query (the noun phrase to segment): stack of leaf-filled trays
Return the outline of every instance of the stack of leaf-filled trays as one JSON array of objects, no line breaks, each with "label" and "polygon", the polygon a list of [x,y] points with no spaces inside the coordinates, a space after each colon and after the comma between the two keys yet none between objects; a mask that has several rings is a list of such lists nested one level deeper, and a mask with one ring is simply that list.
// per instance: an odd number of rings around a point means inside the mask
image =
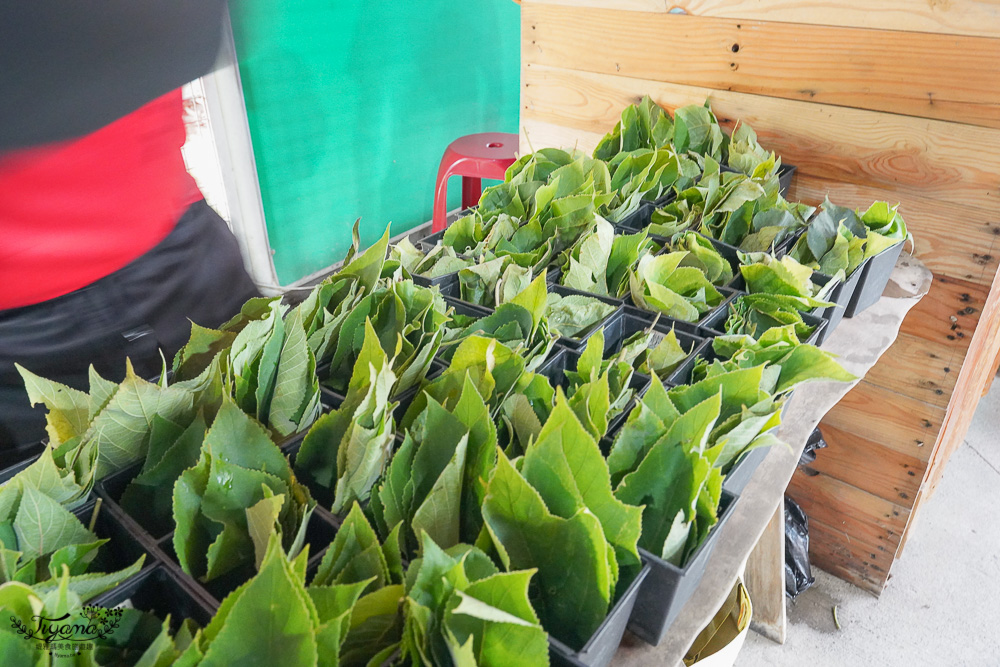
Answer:
[{"label": "stack of leaf-filled trays", "polygon": [[[156,560],[157,567],[166,571],[170,579],[185,588],[213,614],[225,597],[255,574],[253,563],[236,569],[207,583],[201,582],[182,570],[174,552],[174,525],[150,525],[148,516],[135,516],[127,512],[120,503],[125,490],[142,468],[141,462],[104,478],[95,485],[95,491],[102,502],[102,512],[108,512],[114,522],[120,526]],[[332,540],[340,524],[339,520],[320,506],[316,506],[306,528],[304,543],[310,546],[310,564],[317,558]],[[295,449],[301,441],[294,439],[285,446]]]}]

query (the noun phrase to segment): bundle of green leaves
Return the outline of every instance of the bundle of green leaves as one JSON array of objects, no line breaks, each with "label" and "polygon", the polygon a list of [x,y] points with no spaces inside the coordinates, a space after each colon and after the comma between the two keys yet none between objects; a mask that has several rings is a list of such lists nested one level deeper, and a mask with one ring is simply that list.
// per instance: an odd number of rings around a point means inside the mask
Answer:
[{"label": "bundle of green leaves", "polygon": [[340,515],[355,502],[367,500],[372,487],[384,470],[395,439],[393,411],[398,405],[389,401],[396,378],[392,368],[392,361],[386,355],[370,320],[366,319],[364,325],[365,335],[362,348],[355,364],[344,402],[336,409],[321,416],[305,436],[295,461],[296,473],[313,488],[333,491],[332,512]]},{"label": "bundle of green leaves", "polygon": [[681,568],[703,542],[717,521],[724,470],[746,450],[778,442],[769,431],[780,423],[780,403],[768,393],[764,375],[765,365],[715,374],[697,383],[666,390],[657,378],[653,378],[651,387],[637,403],[616,438],[608,457],[608,464],[617,498],[632,505],[644,505],[640,546]]},{"label": "bundle of green leaves", "polygon": [[234,338],[225,360],[227,387],[236,404],[247,413],[266,425],[278,436],[289,436],[307,428],[319,415],[321,409],[319,383],[316,373],[316,359],[309,345],[303,319],[305,311],[295,308],[285,320],[286,306],[282,305],[279,298],[270,299],[268,311],[260,318],[250,321]]},{"label": "bundle of green leaves", "polygon": [[[451,361],[457,347],[470,336],[477,336],[493,338],[518,353],[526,361],[528,370],[532,370],[541,364],[559,334],[551,330],[547,314],[548,295],[544,271],[519,293],[497,306],[492,314],[475,320],[458,332],[450,332],[442,348],[442,358]],[[498,285],[497,290],[503,298],[507,298],[507,291],[503,285]]]},{"label": "bundle of green leaves", "polygon": [[721,171],[718,163],[712,158],[705,158],[703,175],[696,185],[678,192],[676,199],[652,213],[649,233],[668,237],[684,231],[692,230],[747,251],[764,251],[788,237],[805,224],[813,209],[807,206],[789,203],[780,196],[778,180],[772,159],[759,165],[750,175]]},{"label": "bundle of green leaves", "polygon": [[416,666],[449,665],[467,665],[471,667],[505,667],[513,664],[548,665],[548,641],[529,600],[529,586],[535,571],[529,570],[499,572],[493,562],[479,549],[462,544],[443,551],[425,531],[422,535],[422,557],[413,562],[406,574],[405,627],[398,660],[393,663]]},{"label": "bundle of green leaves", "polygon": [[227,397],[204,438],[198,463],[182,473],[175,484],[173,494],[175,529],[172,543],[182,570],[206,583],[231,571],[253,568],[254,560],[259,565],[271,533],[277,532],[290,552],[299,553],[305,537],[305,529],[315,505],[307,489],[296,481],[288,462],[264,428],[243,412]]},{"label": "bundle of green leaves", "polygon": [[656,375],[662,379],[671,374],[690,354],[691,349],[685,350],[678,340],[673,327],[665,334],[656,331],[656,325],[659,320],[659,315],[646,329],[637,332],[622,341],[620,349],[605,360],[604,365],[613,366],[627,364],[645,375]]},{"label": "bundle of green leaves", "polygon": [[92,488],[94,481],[139,461],[146,455],[150,440],[153,420],[156,415],[176,423],[187,423],[196,413],[195,403],[201,401],[201,394],[184,383],[167,387],[165,374],[156,385],[138,377],[127,362],[125,379],[119,385],[103,379],[91,368],[89,394],[40,377],[18,366],[32,404],[44,404],[48,411],[46,416],[49,439],[48,445],[66,487],[73,489],[62,502],[68,506],[84,502]]},{"label": "bundle of green leaves", "polygon": [[[593,227],[617,194],[611,190],[610,175],[606,163],[585,156],[547,149],[538,153],[524,156],[507,170],[507,181],[485,190],[476,211],[452,223],[445,232],[440,244],[452,247],[455,252],[475,258],[509,256],[520,266],[538,271]],[[558,154],[558,161],[550,159]]]},{"label": "bundle of green leaves", "polygon": [[859,216],[867,231],[865,252],[866,258],[875,256],[895,245],[908,241],[912,242],[912,235],[908,230],[902,217],[898,212],[899,203],[890,207],[887,202],[873,202],[866,211]]},{"label": "bundle of green leaves", "polygon": [[902,218],[898,213],[898,205],[892,208],[885,202],[874,202],[864,214],[832,204],[827,198],[823,204],[820,211],[810,223],[805,234],[801,236],[789,254],[801,263],[816,269],[828,275],[834,275],[841,271],[848,277],[866,260],[897,244],[912,239]]},{"label": "bundle of green leaves", "polygon": [[767,151],[759,144],[756,132],[748,125],[741,121],[737,121],[727,146],[727,165],[739,172],[749,176],[754,175],[760,165],[765,165],[776,174],[781,165],[781,159],[772,152]]},{"label": "bundle of green leaves", "polygon": [[658,105],[647,94],[638,105],[629,105],[622,111],[620,119],[613,129],[599,141],[593,153],[593,158],[610,161],[621,153],[629,153],[642,149],[658,149],[670,144],[674,134],[673,122],[668,112]]},{"label": "bundle of green leaves", "polygon": [[65,574],[64,586],[85,601],[112,588],[140,570],[144,556],[127,568],[111,573],[87,573],[102,546],[109,542],[91,532],[97,509],[92,516],[90,529],[83,525],[78,517],[62,505],[75,490],[59,473],[50,450],[46,449],[38,460],[0,488],[0,583],[17,582],[31,588],[38,595],[45,596],[58,588]]},{"label": "bundle of green leaves", "polygon": [[814,326],[805,322],[801,313],[803,302],[801,297],[760,293],[740,295],[730,303],[724,327],[725,334],[747,335],[758,338],[771,328],[792,325],[799,340],[805,340],[815,330]]},{"label": "bundle of green leaves", "polygon": [[766,390],[773,395],[786,394],[805,381],[822,380],[851,382],[857,379],[838,363],[835,356],[812,345],[800,343],[793,325],[770,328],[758,339],[745,335],[727,335],[713,339],[713,349],[720,358],[710,363],[701,358],[692,371],[692,382],[697,382],[709,376],[742,368],[749,368],[768,364],[765,374]]},{"label": "bundle of green leaves", "polygon": [[648,254],[641,258],[635,270],[630,270],[629,277],[631,297],[636,306],[651,312],[658,312],[678,320],[696,322],[705,314],[723,302],[724,296],[715,287],[703,271],[693,266],[681,266],[690,254],[687,250],[653,256]]},{"label": "bundle of green leaves", "polygon": [[823,286],[812,281],[813,269],[801,264],[792,257],[787,255],[779,259],[768,253],[739,253],[740,270],[745,280],[747,291],[751,294],[787,295],[800,311],[809,311],[815,308],[822,308],[835,305],[827,300],[831,292],[842,279],[842,273],[831,278]]},{"label": "bundle of green leaves", "polygon": [[728,151],[729,138],[722,130],[708,100],[702,105],[689,105],[675,109],[672,142],[678,153],[689,153],[703,158],[706,162],[710,159],[719,162],[723,161]]},{"label": "bundle of green leaves", "polygon": [[198,632],[180,655],[177,664],[208,666],[239,664],[335,667],[340,664],[381,664],[392,653],[380,654],[381,640],[393,647],[398,641],[403,626],[399,608],[403,593],[402,584],[396,584],[365,593],[373,580],[305,586],[307,549],[290,558],[282,548],[280,538],[272,533],[266,545],[259,572],[227,597],[208,626]]},{"label": "bundle of green leaves", "polygon": [[460,400],[468,381],[472,382],[479,395],[490,410],[491,417],[495,417],[499,406],[505,396],[511,391],[526,368],[525,358],[517,351],[496,340],[476,335],[464,338],[455,351],[450,363],[439,376],[425,383],[410,404],[399,426],[405,430],[411,429],[427,408],[432,399],[449,411],[453,411]]},{"label": "bundle of green leaves", "polygon": [[672,403],[658,380],[654,380],[651,389],[641,398],[616,438],[608,460],[616,497],[631,504],[643,505],[641,546],[666,561],[681,567],[697,548],[717,521],[717,509],[721,498],[722,472],[715,465],[722,448],[708,446],[708,435],[719,418],[720,394],[682,415]]},{"label": "bundle of green leaves", "polygon": [[632,234],[616,235],[613,225],[601,219],[592,232],[584,236],[566,254],[559,281],[564,286],[583,291],[618,298],[628,293],[628,271],[635,267],[641,257],[651,251],[653,244],[645,230]]},{"label": "bundle of green leaves", "polygon": [[173,530],[173,510],[172,491],[176,481],[184,471],[198,464],[208,424],[200,411],[189,424],[179,424],[155,414],[151,424],[150,438],[146,458],[139,472],[127,486],[119,501],[123,509],[142,526],[154,536],[162,536]]},{"label": "bundle of green leaves", "polygon": [[474,543],[482,530],[481,506],[485,495],[485,486],[496,461],[497,433],[488,408],[470,376],[466,375],[458,401],[449,410],[431,396],[426,399],[426,407],[407,430],[402,444],[396,452],[380,485],[372,494],[370,510],[379,533],[386,537],[401,530],[405,551],[412,556],[417,552],[421,533],[442,548],[450,548],[462,542]]},{"label": "bundle of green leaves", "polygon": [[[341,664],[372,664],[367,661],[376,654],[389,655],[401,639],[403,630],[403,610],[401,606],[403,593],[404,571],[399,542],[399,530],[392,531],[384,543],[380,543],[376,534],[359,505],[355,503],[325,553],[308,589],[309,595],[318,601],[327,596],[336,595],[335,591],[351,591],[351,598],[355,598],[354,590],[360,594],[352,611],[347,605],[340,607],[338,615],[346,621],[337,638],[340,644],[339,658]],[[330,646],[325,642],[320,641],[321,646]]]},{"label": "bundle of green leaves", "polygon": [[355,502],[337,532],[333,541],[327,548],[311,582],[311,586],[326,586],[352,584],[363,584],[362,593],[372,593],[384,587],[403,583],[403,568],[398,527],[388,532],[384,543],[379,541],[375,531],[366,518],[359,504]]},{"label": "bundle of green leaves", "polygon": [[621,502],[613,496],[607,465],[594,439],[580,422],[564,397],[559,395],[551,415],[522,458],[513,462],[501,453],[488,485],[482,511],[490,542],[505,570],[537,568],[537,584],[528,591],[543,628],[575,650],[582,647],[602,622],[618,593],[625,589],[641,565],[636,546],[641,531],[642,509]]},{"label": "bundle of green leaves", "polygon": [[620,222],[637,210],[643,201],[654,201],[673,189],[680,190],[689,187],[700,174],[701,168],[695,159],[676,153],[671,146],[658,149],[641,149],[617,154],[607,164],[612,176],[611,187],[618,194],[609,205],[607,218],[613,222]]},{"label": "bundle of green leaves", "polygon": [[410,242],[408,238],[404,238],[390,248],[389,261],[396,262],[410,275],[421,276],[430,279],[438,278],[451,274],[476,263],[474,259],[460,256],[453,247],[446,245],[437,245],[425,253]]},{"label": "bundle of green leaves", "polygon": [[387,267],[386,258],[389,235],[388,225],[381,239],[359,255],[360,240],[356,221],[353,232],[353,243],[339,271],[322,282],[295,309],[300,312],[309,343],[309,347],[318,363],[329,360],[337,347],[342,324],[353,311],[359,301],[374,290]]},{"label": "bundle of green leaves", "polygon": [[[652,233],[661,234],[674,228],[674,232],[692,228],[736,246],[741,239],[735,238],[740,231],[739,227],[740,217],[730,225],[731,214],[748,204],[768,195],[763,186],[744,174],[721,171],[719,163],[710,157],[705,160],[703,173],[697,184],[678,193],[676,200],[660,212],[655,212],[651,221]],[[777,194],[777,182],[775,178],[770,200],[775,201]]]},{"label": "bundle of green leaves", "polygon": [[458,274],[460,298],[467,302],[492,308],[509,301],[526,289],[533,279],[532,270],[518,265],[508,256],[503,256],[481,262],[461,270]]},{"label": "bundle of green leaves", "polygon": [[676,252],[685,251],[689,253],[679,266],[689,266],[699,269],[713,285],[720,286],[727,285],[734,277],[733,268],[729,261],[723,257],[708,238],[694,232],[690,231],[675,234],[666,245],[667,252]]},{"label": "bundle of green leaves", "polygon": [[459,273],[461,296],[465,300],[489,307],[499,307],[506,303],[536,306],[544,302],[544,319],[549,330],[558,335],[574,337],[591,329],[616,310],[616,306],[582,294],[561,294],[547,291],[546,270],[532,280],[530,272],[506,261],[506,257],[480,265],[475,271],[469,269]]},{"label": "bundle of green leaves", "polygon": [[572,338],[578,338],[593,330],[617,310],[616,306],[592,297],[580,294],[569,294],[565,295],[553,292],[547,295],[545,312],[551,331],[561,336]]},{"label": "bundle of green leaves", "polygon": [[345,392],[365,340],[367,326],[371,324],[384,352],[390,357],[392,370],[397,379],[392,393],[396,395],[420,383],[426,375],[443,341],[449,319],[446,305],[438,290],[416,285],[412,280],[388,280],[379,284],[358,301],[341,324],[336,347],[331,357],[329,374],[324,383],[339,392]]},{"label": "bundle of green leaves", "polygon": [[[605,435],[608,422],[623,411],[634,394],[631,384],[638,358],[647,350],[627,341],[617,353],[604,359],[605,338],[603,329],[594,333],[588,340],[584,350],[578,358],[575,370],[566,369],[567,396],[571,405],[583,424],[597,440]],[[603,405],[603,383],[607,384],[608,405],[605,416],[594,414],[594,407]],[[575,407],[574,403],[587,407],[586,412]]]}]

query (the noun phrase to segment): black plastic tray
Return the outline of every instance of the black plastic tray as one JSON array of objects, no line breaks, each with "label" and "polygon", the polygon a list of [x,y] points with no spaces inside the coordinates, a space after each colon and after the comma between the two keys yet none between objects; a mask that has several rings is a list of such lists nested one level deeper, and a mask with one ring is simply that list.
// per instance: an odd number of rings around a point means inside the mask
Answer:
[{"label": "black plastic tray", "polygon": [[550,635],[549,640],[550,659],[553,666],[569,666],[604,667],[609,665],[619,647],[627,625],[634,614],[634,607],[650,573],[650,565],[644,558],[642,567],[628,587],[612,607],[607,616],[588,641],[579,651],[575,651]]},{"label": "black plastic tray", "polygon": [[[831,335],[843,318],[856,290],[862,272],[856,270],[847,280],[840,283],[832,291],[828,300],[836,305],[814,309],[813,313],[828,321],[823,331],[817,338],[815,344],[820,346]],[[813,273],[813,281],[819,284],[826,284],[831,278],[823,274]]]},{"label": "black plastic tray", "polygon": [[[163,556],[163,566],[169,570],[174,577],[201,596],[210,608],[217,609],[220,603],[227,595],[254,576],[256,572],[253,561],[209,582],[203,583],[183,571],[177,561],[173,543],[172,533],[157,542],[157,548]],[[331,543],[341,523],[321,506],[317,506],[308,524],[304,543],[310,545],[310,551],[320,552]]]},{"label": "black plastic tray", "polygon": [[0,460],[5,466],[0,472],[0,485],[2,485],[36,461],[46,446],[46,441],[40,442],[8,450],[0,454]]},{"label": "black plastic tray", "polygon": [[770,447],[758,447],[741,455],[733,465],[729,473],[723,478],[723,490],[737,496],[743,491],[751,479],[756,470],[766,457]]},{"label": "black plastic tray", "polygon": [[877,255],[866,260],[861,267],[855,270],[855,274],[863,271],[851,302],[846,311],[845,316],[852,317],[873,305],[880,299],[902,250],[904,243],[900,242]]},{"label": "black plastic tray", "polygon": [[[88,572],[100,572],[109,573],[124,569],[134,564],[140,557],[145,556],[143,571],[155,566],[158,560],[148,541],[130,531],[128,526],[118,520],[114,510],[102,501],[93,530],[97,537],[110,540],[99,548],[94,559],[88,566]],[[73,512],[85,527],[89,526],[96,502],[90,502]]]},{"label": "black plastic tray", "polygon": [[[728,315],[729,300],[727,301],[722,309],[717,309],[710,316],[701,322],[700,327],[703,335],[708,338],[713,338],[725,335],[724,330],[724,325]],[[817,341],[822,334],[827,324],[826,320],[812,313],[804,312],[801,315],[804,323],[814,327],[812,333],[801,343],[817,344]]]},{"label": "black plastic tray", "polygon": [[661,377],[661,382],[673,382],[686,362],[698,355],[707,343],[706,339],[697,333],[697,328],[685,329],[676,326],[674,322],[664,317],[657,321],[655,315],[636,309],[631,308],[623,310],[620,316],[605,325],[605,342],[604,359],[619,352],[625,340],[642,331],[652,329],[655,339],[651,342],[655,345],[673,329],[678,342],[688,353],[688,358],[682,361],[665,377]]},{"label": "black plastic tray", "polygon": [[206,627],[216,611],[180,581],[165,566],[157,566],[141,573],[95,599],[94,604],[106,608],[113,608],[128,602],[133,608],[151,613],[162,619],[170,615],[172,628],[176,631],[183,619],[192,618],[200,627]]},{"label": "black plastic tray", "polygon": [[[715,288],[723,295],[723,301],[717,306],[710,310],[695,322],[686,322],[661,314],[660,320],[671,325],[675,325],[678,331],[693,327],[695,333],[698,333],[704,337],[713,337],[720,334],[714,332],[708,336],[702,333],[709,328],[705,325],[710,321],[714,321],[718,314],[725,312],[733,298],[743,293],[724,286]],[[625,306],[653,317],[657,315],[657,311],[647,311],[637,306],[630,296],[626,299]]]},{"label": "black plastic tray", "polygon": [[[538,373],[546,377],[553,387],[562,387],[565,393],[568,387],[568,381],[565,374],[567,370],[575,370],[581,355],[581,351],[563,348],[556,351],[556,353],[539,368]],[[602,437],[616,430],[631,411],[635,403],[635,398],[643,395],[647,390],[650,384],[650,377],[634,370],[628,386],[633,390],[633,394],[620,413],[609,420],[607,432]]]},{"label": "black plastic tray", "polygon": [[685,566],[681,568],[671,564],[640,547],[640,553],[650,566],[650,571],[639,591],[628,625],[629,630],[643,640],[654,646],[660,643],[679,613],[697,588],[704,574],[709,557],[724,526],[732,513],[737,497],[723,489],[719,520]]}]

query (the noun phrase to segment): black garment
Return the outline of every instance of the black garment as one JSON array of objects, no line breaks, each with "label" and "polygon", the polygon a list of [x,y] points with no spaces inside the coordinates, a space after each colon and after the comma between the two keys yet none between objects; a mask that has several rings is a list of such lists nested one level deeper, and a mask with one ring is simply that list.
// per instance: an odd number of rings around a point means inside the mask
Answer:
[{"label": "black garment", "polygon": [[209,71],[218,56],[226,0],[38,0],[4,0],[0,2],[0,151],[83,136],[100,128]]},{"label": "black garment", "polygon": [[226,224],[203,200],[191,206],[171,233],[160,244],[125,267],[80,290],[39,304],[0,311],[0,465],[17,459],[19,451],[44,437],[44,407],[30,408],[23,382],[15,363],[43,377],[86,391],[89,387],[88,368],[92,363],[104,378],[119,381],[124,377],[126,356],[131,359],[137,373],[145,378],[160,375],[162,350],[169,366],[176,351],[189,339],[190,321],[216,328],[238,312],[244,301],[259,294],[244,268],[237,243]]}]

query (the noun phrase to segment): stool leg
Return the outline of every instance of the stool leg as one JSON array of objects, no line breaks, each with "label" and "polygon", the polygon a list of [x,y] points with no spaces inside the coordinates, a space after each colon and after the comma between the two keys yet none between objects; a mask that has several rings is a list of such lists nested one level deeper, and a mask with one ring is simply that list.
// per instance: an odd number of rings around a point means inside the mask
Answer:
[{"label": "stool leg", "polygon": [[452,165],[447,160],[448,156],[446,152],[445,158],[440,165],[435,188],[435,194],[433,207],[432,228],[432,233],[444,230],[446,226],[447,218],[447,187]]},{"label": "stool leg", "polygon": [[480,178],[476,177],[462,176],[462,204],[463,208],[468,208],[477,205],[482,195],[482,182]]}]

